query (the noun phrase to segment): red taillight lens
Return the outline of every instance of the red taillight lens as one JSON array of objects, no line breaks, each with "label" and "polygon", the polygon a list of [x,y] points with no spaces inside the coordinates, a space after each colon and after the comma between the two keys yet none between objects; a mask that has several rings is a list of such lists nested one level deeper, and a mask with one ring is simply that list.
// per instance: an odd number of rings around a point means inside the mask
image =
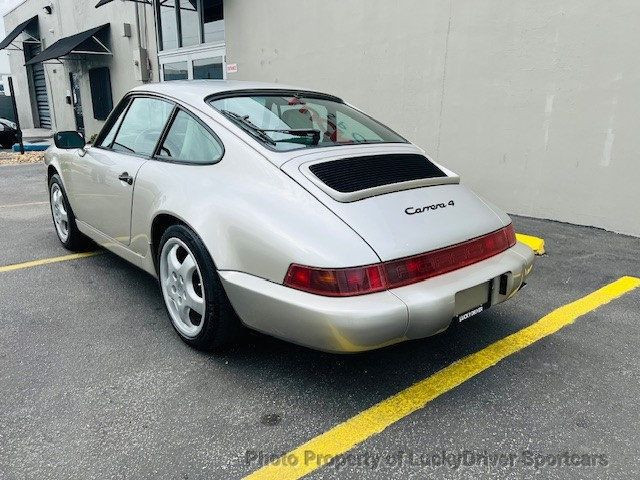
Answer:
[{"label": "red taillight lens", "polygon": [[336,269],[324,269],[291,264],[283,283],[287,286],[312,293],[328,296],[350,296],[366,294],[411,284],[473,264],[498,254],[515,245],[516,241],[514,228],[511,224],[506,227],[491,233],[456,245],[414,256],[370,266]]},{"label": "red taillight lens", "polygon": [[284,284],[290,287],[325,296],[350,296],[376,292],[386,289],[380,265],[362,267],[339,269],[321,269],[292,264],[289,269]]},{"label": "red taillight lens", "polygon": [[486,235],[455,245],[415,256],[383,263],[388,288],[394,288],[414,283],[473,264],[491,257],[506,250],[515,244],[515,233],[512,225]]}]

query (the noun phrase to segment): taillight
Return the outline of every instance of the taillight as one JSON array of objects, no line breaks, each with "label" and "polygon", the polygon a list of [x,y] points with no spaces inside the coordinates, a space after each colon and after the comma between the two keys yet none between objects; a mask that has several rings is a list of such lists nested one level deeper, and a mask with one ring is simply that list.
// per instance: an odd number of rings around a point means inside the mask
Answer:
[{"label": "taillight", "polygon": [[458,244],[422,254],[402,259],[383,263],[388,288],[394,288],[414,283],[455,270],[468,266],[491,257],[506,250],[515,244],[515,233],[511,223],[509,226],[486,235]]},{"label": "taillight", "polygon": [[284,284],[290,287],[325,296],[350,296],[359,295],[381,291],[386,289],[380,265],[339,269],[322,269],[292,264],[287,273]]},{"label": "taillight", "polygon": [[416,283],[426,279],[468,266],[496,255],[515,245],[516,241],[514,228],[511,224],[506,227],[486,235],[469,240],[462,243],[410,257],[367,266],[337,269],[324,269],[291,264],[285,278],[284,285],[308,292],[326,296],[350,296],[366,294]]}]

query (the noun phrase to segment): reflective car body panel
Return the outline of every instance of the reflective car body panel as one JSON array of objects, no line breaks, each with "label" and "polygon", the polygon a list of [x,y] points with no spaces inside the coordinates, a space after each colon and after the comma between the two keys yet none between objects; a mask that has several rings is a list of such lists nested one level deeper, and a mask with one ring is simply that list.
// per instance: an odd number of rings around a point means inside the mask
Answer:
[{"label": "reflective car body panel", "polygon": [[[464,186],[457,183],[458,177],[450,171],[446,171],[456,179],[456,183],[448,183],[448,177],[440,180],[440,184],[391,192],[381,195],[373,194],[357,201],[343,202],[331,197],[313,181],[305,170],[307,165],[327,156],[326,152],[318,152],[291,159],[281,167],[286,172],[362,236],[374,250],[383,262],[437,249],[464,241],[498,229],[511,223],[507,215],[498,213]],[[391,145],[348,149],[333,153],[327,160],[347,156],[352,156],[403,152],[412,153],[423,153],[412,145],[401,146]]]},{"label": "reflective car body panel", "polygon": [[[311,347],[331,351],[353,352],[435,334],[448,326],[455,314],[456,294],[475,285],[491,282],[488,306],[502,302],[519,290],[532,269],[533,255],[529,248],[519,244],[502,253],[470,266],[411,285],[367,295],[332,299],[283,286],[283,282],[290,264],[335,268],[369,265],[446,247],[499,229],[511,223],[508,216],[467,189],[455,173],[433,162],[445,175],[426,184],[406,184],[369,191],[347,198],[334,194],[311,176],[307,166],[319,161],[345,157],[425,152],[410,143],[341,146],[277,152],[262,144],[207,103],[208,95],[225,91],[283,89],[282,85],[221,81],[181,81],[138,87],[129,95],[164,99],[183,109],[212,131],[225,150],[221,159],[207,165],[166,161],[152,155],[135,155],[92,146],[76,150],[49,149],[44,156],[49,169],[60,174],[80,230],[95,241],[149,273],[156,276],[154,230],[162,219],[170,218],[188,225],[202,240],[214,262],[231,303],[243,322],[252,328]],[[498,293],[495,281],[502,276],[507,279],[503,291]]]}]

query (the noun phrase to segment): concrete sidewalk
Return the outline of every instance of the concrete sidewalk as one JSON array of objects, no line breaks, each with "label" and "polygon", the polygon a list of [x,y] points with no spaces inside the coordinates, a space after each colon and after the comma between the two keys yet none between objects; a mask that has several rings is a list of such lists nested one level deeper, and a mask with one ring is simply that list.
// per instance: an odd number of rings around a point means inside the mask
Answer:
[{"label": "concrete sidewalk", "polygon": [[37,128],[31,128],[27,129],[22,129],[22,134],[24,143],[40,143],[38,142],[46,143],[50,143],[53,136],[53,131],[49,129]]}]

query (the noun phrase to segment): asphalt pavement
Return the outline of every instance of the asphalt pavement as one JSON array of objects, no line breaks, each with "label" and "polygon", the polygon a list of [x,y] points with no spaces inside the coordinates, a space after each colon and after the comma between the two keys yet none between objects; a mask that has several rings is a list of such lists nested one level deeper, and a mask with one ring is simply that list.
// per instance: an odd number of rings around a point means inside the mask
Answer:
[{"label": "asphalt pavement", "polygon": [[[586,227],[513,216],[516,231],[545,238],[547,255],[538,258],[528,285],[516,298],[470,319],[453,332],[368,353],[347,356],[320,353],[252,332],[225,354],[200,353],[182,343],[172,329],[154,278],[110,254],[0,273],[0,479],[102,479],[106,478],[235,479],[252,473],[267,458],[276,457],[447,366],[537,321],[548,313],[626,275],[640,276],[640,239]],[[462,479],[493,475],[497,478],[640,478],[640,288],[578,318],[576,322],[522,350],[444,394],[350,450],[351,465],[332,463],[311,473],[309,478],[388,479],[439,477]],[[0,266],[67,254],[56,238],[47,201],[46,176],[44,165],[0,166]],[[464,453],[475,460],[497,454],[514,455],[513,465],[457,464]],[[550,464],[564,454],[599,459],[591,466]],[[527,465],[526,455],[543,460],[541,465]]]}]

